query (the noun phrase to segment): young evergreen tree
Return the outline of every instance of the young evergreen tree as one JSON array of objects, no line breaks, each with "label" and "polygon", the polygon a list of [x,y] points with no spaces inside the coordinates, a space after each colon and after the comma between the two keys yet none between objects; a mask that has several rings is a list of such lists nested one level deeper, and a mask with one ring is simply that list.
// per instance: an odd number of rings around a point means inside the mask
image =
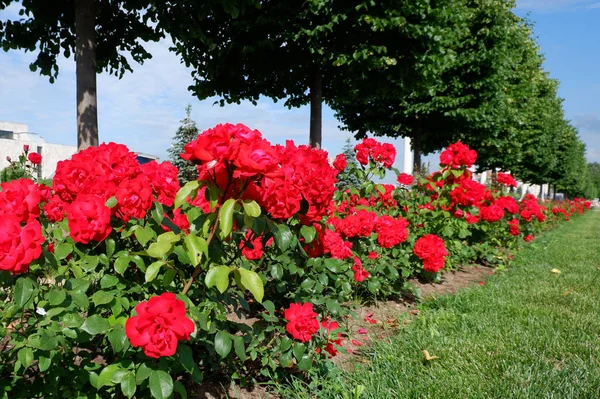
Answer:
[{"label": "young evergreen tree", "polygon": [[343,153],[346,157],[347,163],[345,170],[341,172],[338,176],[338,181],[337,185],[340,190],[345,190],[353,188],[360,188],[362,183],[358,177],[353,171],[359,168],[358,163],[356,159],[356,154],[350,138],[348,138],[343,148]]},{"label": "young evergreen tree", "polygon": [[179,180],[182,185],[190,181],[197,179],[197,171],[196,167],[192,162],[185,160],[180,157],[180,154],[184,152],[184,146],[189,143],[197,137],[199,133],[196,122],[190,118],[191,110],[191,105],[186,106],[186,117],[181,121],[181,125],[178,129],[173,138],[171,147],[167,150],[170,160],[179,170]]}]

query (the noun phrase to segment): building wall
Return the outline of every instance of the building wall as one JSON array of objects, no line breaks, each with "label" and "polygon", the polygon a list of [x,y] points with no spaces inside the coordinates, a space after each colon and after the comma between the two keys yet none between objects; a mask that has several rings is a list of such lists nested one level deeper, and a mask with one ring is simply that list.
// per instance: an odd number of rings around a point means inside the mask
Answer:
[{"label": "building wall", "polygon": [[[6,158],[8,156],[17,161],[19,156],[23,151],[23,146],[26,144],[30,146],[30,151],[37,152],[37,147],[41,145],[42,165],[42,178],[51,178],[55,172],[58,161],[69,159],[76,151],[76,146],[71,146],[47,143],[41,137],[34,137],[30,134],[27,139],[16,139],[12,140],[6,139],[0,139],[0,170],[5,168],[10,165]],[[0,130],[10,130],[8,129],[2,129],[0,125]]]}]

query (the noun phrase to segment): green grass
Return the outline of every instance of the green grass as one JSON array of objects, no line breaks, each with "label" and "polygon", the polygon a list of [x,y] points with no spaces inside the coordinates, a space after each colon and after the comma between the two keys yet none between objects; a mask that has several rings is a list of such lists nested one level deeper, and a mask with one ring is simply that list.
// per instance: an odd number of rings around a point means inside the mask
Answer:
[{"label": "green grass", "polygon": [[[368,347],[368,365],[358,365],[354,373],[338,373],[327,381],[313,381],[310,387],[298,383],[281,393],[283,397],[353,398],[352,391],[364,387],[363,398],[600,398],[600,269],[600,212],[592,212],[541,236],[517,254],[515,266],[504,273],[492,276],[485,285],[465,290],[421,305],[422,311],[415,321],[405,326],[395,337]],[[439,359],[425,361],[422,352],[424,348]],[[556,268],[563,273],[557,274],[550,272]]]}]

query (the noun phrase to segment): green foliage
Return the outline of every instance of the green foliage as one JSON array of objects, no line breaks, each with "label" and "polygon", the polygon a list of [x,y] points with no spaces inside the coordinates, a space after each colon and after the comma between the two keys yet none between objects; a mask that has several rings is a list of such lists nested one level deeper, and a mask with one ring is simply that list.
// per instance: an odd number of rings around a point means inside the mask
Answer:
[{"label": "green foliage", "polygon": [[[597,288],[600,259],[598,230],[600,226],[600,212],[590,212],[587,216],[540,237],[540,242],[524,250],[515,257],[515,267],[504,273],[497,273],[486,281],[485,286],[462,290],[454,295],[425,298],[418,316],[398,315],[404,322],[398,332],[390,334],[390,339],[376,340],[362,351],[365,357],[352,371],[333,369],[329,378],[318,377],[307,382],[293,379],[293,384],[280,385],[281,396],[288,398],[356,398],[352,391],[361,386],[361,399],[374,399],[392,397],[452,398],[567,397],[593,398],[600,394],[600,383],[596,377],[600,372],[600,364],[595,356],[590,356],[590,344],[600,340],[597,315],[600,310],[600,292]],[[421,350],[426,350],[438,359],[426,360]],[[560,269],[560,274],[551,273],[553,268]]]},{"label": "green foliage", "polygon": [[337,177],[338,181],[337,185],[338,189],[342,191],[353,188],[357,189],[361,186],[363,182],[357,175],[356,170],[360,167],[356,159],[354,148],[349,137],[345,143],[342,153],[345,155],[347,162],[347,166],[345,170],[339,173]]},{"label": "green foliage", "polygon": [[[54,82],[59,72],[57,60],[60,55],[70,58],[76,54],[75,17],[75,0],[55,3],[50,10],[46,2],[19,2],[23,8],[19,10],[20,19],[0,21],[0,46],[6,51],[13,49],[22,49],[39,53],[29,67],[33,71],[39,71],[41,75],[49,76],[50,82]],[[106,71],[120,77],[127,71],[132,71],[127,55],[136,62],[141,63],[152,57],[143,46],[141,42],[158,41],[162,36],[160,30],[151,22],[156,18],[150,1],[138,1],[120,0],[115,2],[96,2],[96,25],[97,55],[96,60],[97,72]],[[4,0],[0,2],[0,11],[18,1]]]},{"label": "green foliage", "polygon": [[191,119],[191,105],[186,106],[186,117],[181,121],[181,125],[173,137],[171,147],[167,151],[171,163],[179,169],[179,179],[181,184],[183,185],[191,181],[196,180],[198,175],[196,167],[192,162],[185,160],[180,157],[180,154],[184,152],[184,146],[197,138],[199,131],[194,120]]}]

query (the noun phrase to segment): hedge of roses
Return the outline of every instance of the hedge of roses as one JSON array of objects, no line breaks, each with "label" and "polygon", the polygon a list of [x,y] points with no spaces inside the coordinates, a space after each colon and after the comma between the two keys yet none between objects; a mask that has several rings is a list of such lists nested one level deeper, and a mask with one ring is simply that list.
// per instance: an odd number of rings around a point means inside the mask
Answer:
[{"label": "hedge of roses", "polygon": [[[168,162],[139,165],[134,154],[122,145],[111,143],[87,149],[58,164],[51,188],[25,178],[0,185],[0,388],[6,398],[170,397],[176,392],[184,398],[188,387],[218,373],[249,384],[252,380],[277,379],[323,367],[339,350],[345,337],[344,318],[351,313],[353,298],[396,297],[410,289],[409,277],[439,278],[439,271],[472,262],[496,263],[505,260],[506,251],[532,239],[538,232],[591,207],[585,200],[541,203],[529,194],[519,203],[507,190],[517,184],[510,175],[498,173],[494,190],[474,181],[470,169],[476,161],[477,152],[458,142],[441,153],[441,171],[417,180],[393,170],[396,148],[367,138],[355,147],[357,167],[339,154],[331,165],[325,151],[288,142],[283,146],[270,144],[259,132],[242,125],[222,124],[204,132],[186,146],[182,157],[198,165],[199,179],[180,188],[177,169]],[[336,189],[337,175],[343,171],[356,174],[365,184],[343,192]],[[398,174],[399,187],[372,182],[389,172]]]}]

